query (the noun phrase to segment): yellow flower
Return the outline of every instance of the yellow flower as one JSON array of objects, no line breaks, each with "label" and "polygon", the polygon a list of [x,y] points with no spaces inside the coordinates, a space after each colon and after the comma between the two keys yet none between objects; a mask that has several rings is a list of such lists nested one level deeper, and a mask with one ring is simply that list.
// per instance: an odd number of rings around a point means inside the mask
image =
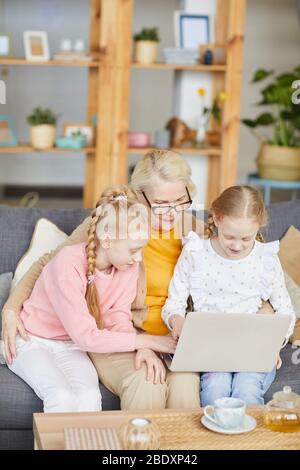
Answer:
[{"label": "yellow flower", "polygon": [[206,91],[205,88],[200,88],[196,91],[198,91],[199,96],[204,97],[206,95]]},{"label": "yellow flower", "polygon": [[221,103],[222,102],[226,101],[227,97],[227,96],[226,92],[222,91],[220,93],[219,91],[218,99]]}]

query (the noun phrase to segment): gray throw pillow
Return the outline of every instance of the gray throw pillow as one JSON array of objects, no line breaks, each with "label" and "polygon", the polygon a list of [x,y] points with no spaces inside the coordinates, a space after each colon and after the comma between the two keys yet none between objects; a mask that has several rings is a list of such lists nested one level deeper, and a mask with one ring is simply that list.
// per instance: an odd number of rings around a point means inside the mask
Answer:
[{"label": "gray throw pillow", "polygon": [[[13,274],[14,273],[4,273],[0,275],[0,312],[2,312],[2,309],[9,295],[10,291]],[[0,321],[0,339],[1,335],[2,321]],[[1,320],[1,314],[0,316],[0,320]]]}]

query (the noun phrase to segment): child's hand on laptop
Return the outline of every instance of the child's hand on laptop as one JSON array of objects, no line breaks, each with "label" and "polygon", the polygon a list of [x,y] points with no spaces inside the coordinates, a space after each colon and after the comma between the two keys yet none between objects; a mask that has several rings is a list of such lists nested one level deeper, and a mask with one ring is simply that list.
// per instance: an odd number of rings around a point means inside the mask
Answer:
[{"label": "child's hand on laptop", "polygon": [[181,333],[184,321],[185,321],[185,317],[181,317],[183,316],[176,314],[171,316],[169,320],[169,325],[171,326],[172,330],[172,336],[174,339],[178,339]]}]

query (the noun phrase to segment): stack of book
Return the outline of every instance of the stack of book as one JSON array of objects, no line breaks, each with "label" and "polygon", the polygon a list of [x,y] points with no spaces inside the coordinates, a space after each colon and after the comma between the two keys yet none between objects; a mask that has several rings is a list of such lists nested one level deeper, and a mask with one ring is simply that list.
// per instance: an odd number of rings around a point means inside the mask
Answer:
[{"label": "stack of book", "polygon": [[195,49],[172,48],[165,48],[164,47],[163,52],[165,63],[174,64],[178,64],[191,65],[199,63],[199,50]]}]

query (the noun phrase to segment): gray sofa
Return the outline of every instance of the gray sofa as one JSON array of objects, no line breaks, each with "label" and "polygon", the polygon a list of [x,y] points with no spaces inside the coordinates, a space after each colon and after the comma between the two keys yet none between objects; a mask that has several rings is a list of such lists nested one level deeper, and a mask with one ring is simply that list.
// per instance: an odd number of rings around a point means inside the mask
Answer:
[{"label": "gray sofa", "polygon": [[[32,235],[35,224],[40,217],[45,217],[51,220],[68,234],[86,217],[89,211],[83,209],[69,210],[60,209],[54,210],[43,209],[13,208],[0,205],[0,274],[14,271],[18,260],[27,249]],[[0,365],[0,449],[33,449],[32,418],[32,413],[42,411],[42,403],[29,386],[9,370],[6,365]],[[265,233],[268,241],[280,239],[291,224],[300,229],[300,201],[294,202],[272,204],[269,208],[269,223]],[[295,392],[300,393],[300,365],[293,364],[292,357],[294,349],[288,344],[282,352],[283,365],[266,397],[268,401],[274,392],[281,389],[287,384],[291,386]],[[110,392],[100,383],[100,387],[103,399],[103,410],[119,409],[119,399]]]}]

